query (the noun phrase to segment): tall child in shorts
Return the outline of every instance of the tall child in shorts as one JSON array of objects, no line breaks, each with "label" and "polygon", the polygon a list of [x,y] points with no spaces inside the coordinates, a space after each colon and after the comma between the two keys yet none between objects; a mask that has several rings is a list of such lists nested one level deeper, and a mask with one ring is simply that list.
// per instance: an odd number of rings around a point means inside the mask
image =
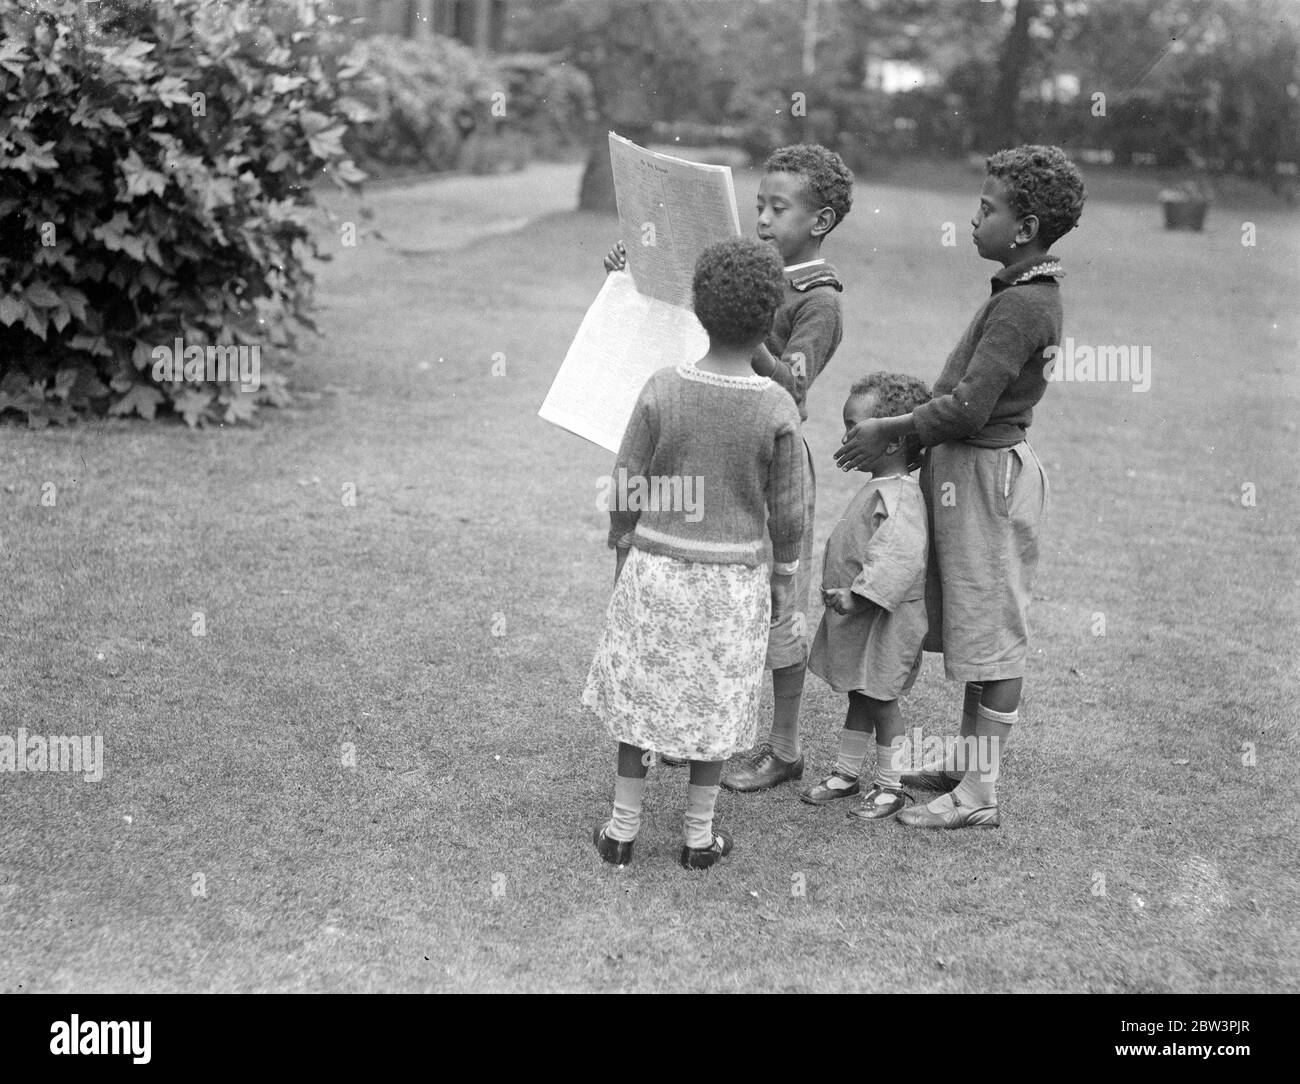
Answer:
[{"label": "tall child in shorts", "polygon": [[[883,820],[903,809],[902,766],[898,762],[905,727],[898,700],[911,689],[920,665],[927,624],[924,596],[928,543],[926,508],[918,480],[912,474],[920,458],[920,441],[914,436],[896,439],[865,467],[873,476],[854,497],[828,539],[822,571],[822,594],[826,609],[812,645],[809,669],[848,697],[848,713],[840,737],[838,758],[833,774],[800,794],[805,803],[825,805],[862,794],[861,804],[848,814],[855,823]],[[877,372],[855,382],[843,409],[846,433],[863,419],[902,415],[930,400],[926,384],[908,375]],[[869,788],[859,782],[869,754],[873,753]]]},{"label": "tall child in shorts", "polygon": [[1080,219],[1085,196],[1081,173],[1058,147],[1027,145],[991,155],[972,226],[978,255],[1002,266],[992,278],[992,291],[949,356],[928,403],[898,417],[864,420],[847,436],[835,459],[846,470],[862,466],[893,440],[915,434],[929,450],[921,476],[930,520],[930,557],[926,593],[929,626],[927,649],[943,651],[946,676],[966,684],[960,735],[982,740],[981,770],[951,770],[903,778],[905,785],[928,786],[945,792],[928,804],[903,809],[897,819],[908,826],[933,828],[996,827],[1001,823],[994,782],[1018,713],[1028,648],[1027,614],[1048,495],[1046,474],[1026,439],[1034,406],[1046,392],[1049,366],[1062,336],[1061,264],[1050,250]]},{"label": "tall child in shorts", "polygon": [[[724,760],[754,741],[770,618],[787,612],[804,529],[804,450],[796,407],[783,388],[751,370],[752,353],[767,331],[782,294],[781,266],[768,246],[737,239],[712,245],[698,258],[693,283],[694,310],[711,341],[706,356],[658,371],[645,384],[623,437],[612,476],[661,495],[658,500],[612,500],[609,542],[617,549],[616,580],[604,631],[582,696],[619,744],[612,817],[592,833],[598,852],[608,863],[627,863],[639,831],[647,770],[654,753],[691,761],[680,863],[688,869],[708,868],[732,850],[732,836],[712,826]],[[691,502],[662,499],[689,489]],[[765,535],[775,560],[769,568]]]},{"label": "tall child in shorts", "polygon": [[[782,260],[784,279],[783,297],[770,330],[752,358],[753,371],[779,382],[793,396],[802,422],[807,416],[805,401],[809,387],[827,365],[841,340],[842,319],[838,295],[843,288],[836,269],[821,255],[823,241],[852,208],[853,175],[839,155],[820,145],[801,144],[779,148],[767,159],[757,198],[757,236],[774,248]],[[811,587],[815,481],[811,454],[804,445],[807,478],[803,544],[790,612],[772,621],[765,664],[773,673],[774,710],[770,731],[755,751],[722,777],[722,785],[737,792],[759,791],[802,777],[804,768],[799,731],[799,715],[806,675],[808,599]],[[626,265],[626,251],[621,241],[605,258],[606,270],[620,270]]]}]

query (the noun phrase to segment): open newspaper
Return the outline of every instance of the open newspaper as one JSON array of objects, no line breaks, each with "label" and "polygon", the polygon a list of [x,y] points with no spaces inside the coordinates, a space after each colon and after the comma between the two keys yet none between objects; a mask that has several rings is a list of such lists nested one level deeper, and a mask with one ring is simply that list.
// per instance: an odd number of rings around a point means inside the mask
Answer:
[{"label": "open newspaper", "polygon": [[648,377],[657,369],[702,356],[708,348],[708,339],[690,308],[692,271],[699,253],[711,243],[741,234],[730,168],[692,162],[647,150],[611,132],[609,141],[621,235],[627,248],[627,271],[611,273],[586,314],[539,411],[539,416],[613,452],[617,450],[638,396]]}]

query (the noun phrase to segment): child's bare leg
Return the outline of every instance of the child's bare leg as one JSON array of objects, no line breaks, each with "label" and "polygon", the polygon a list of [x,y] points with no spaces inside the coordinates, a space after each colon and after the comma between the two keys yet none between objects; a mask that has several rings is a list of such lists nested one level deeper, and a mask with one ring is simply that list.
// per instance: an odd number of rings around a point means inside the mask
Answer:
[{"label": "child's bare leg", "polygon": [[699,761],[691,760],[689,771],[689,785],[694,786],[711,787],[718,786],[725,761]]},{"label": "child's bare leg", "polygon": [[624,742],[619,742],[618,749],[617,775],[621,777],[641,779],[645,779],[653,754],[648,755],[648,751]]}]

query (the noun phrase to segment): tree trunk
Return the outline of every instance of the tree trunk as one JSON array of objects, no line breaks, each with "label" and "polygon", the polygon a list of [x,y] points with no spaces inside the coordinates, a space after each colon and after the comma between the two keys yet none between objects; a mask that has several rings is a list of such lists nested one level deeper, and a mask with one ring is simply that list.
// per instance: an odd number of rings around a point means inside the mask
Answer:
[{"label": "tree trunk", "polygon": [[993,97],[989,131],[986,137],[989,151],[1015,146],[1020,139],[1020,95],[1022,79],[1031,56],[1030,26],[1032,18],[1037,14],[1038,0],[1017,0],[1013,24],[1003,45],[998,61],[998,78]]},{"label": "tree trunk", "polygon": [[609,153],[608,134],[611,130],[639,145],[646,146],[652,135],[652,127],[648,124],[618,123],[602,118],[593,125],[588,157],[582,180],[579,197],[579,210],[606,212],[616,212],[614,183]]}]

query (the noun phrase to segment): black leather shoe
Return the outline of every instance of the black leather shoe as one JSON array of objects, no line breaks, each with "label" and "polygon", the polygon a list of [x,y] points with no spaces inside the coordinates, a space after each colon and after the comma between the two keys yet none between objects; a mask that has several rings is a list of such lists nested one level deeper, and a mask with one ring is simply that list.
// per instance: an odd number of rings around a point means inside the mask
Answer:
[{"label": "black leather shoe", "polygon": [[[806,789],[799,794],[802,801],[816,805],[827,805],[837,800],[857,796],[860,792],[860,783],[858,777],[848,776],[837,771],[825,780]],[[834,787],[830,785],[833,779],[838,779],[850,785],[843,787]]]},{"label": "black leather shoe", "polygon": [[730,834],[723,830],[715,830],[713,844],[705,848],[694,848],[683,846],[680,858],[680,862],[684,869],[709,869],[722,858],[730,854],[733,848],[733,840]]},{"label": "black leather shoe", "polygon": [[631,859],[634,841],[618,841],[606,836],[607,825],[593,829],[593,840],[600,855],[605,862],[619,866],[627,865]]},{"label": "black leather shoe", "polygon": [[945,793],[950,792],[959,784],[960,779],[952,779],[943,772],[923,772],[912,774],[904,774],[901,779],[902,786],[920,789],[933,790]]},{"label": "black leather shoe", "polygon": [[903,809],[908,797],[901,791],[874,785],[864,796],[860,807],[849,812],[847,816],[851,821],[860,822],[882,820],[893,816]]},{"label": "black leather shoe", "polygon": [[744,760],[741,765],[722,777],[720,785],[734,792],[752,792],[768,789],[788,781],[801,779],[804,771],[804,759],[802,755],[792,763],[781,759],[769,745],[762,745],[753,756]]}]

